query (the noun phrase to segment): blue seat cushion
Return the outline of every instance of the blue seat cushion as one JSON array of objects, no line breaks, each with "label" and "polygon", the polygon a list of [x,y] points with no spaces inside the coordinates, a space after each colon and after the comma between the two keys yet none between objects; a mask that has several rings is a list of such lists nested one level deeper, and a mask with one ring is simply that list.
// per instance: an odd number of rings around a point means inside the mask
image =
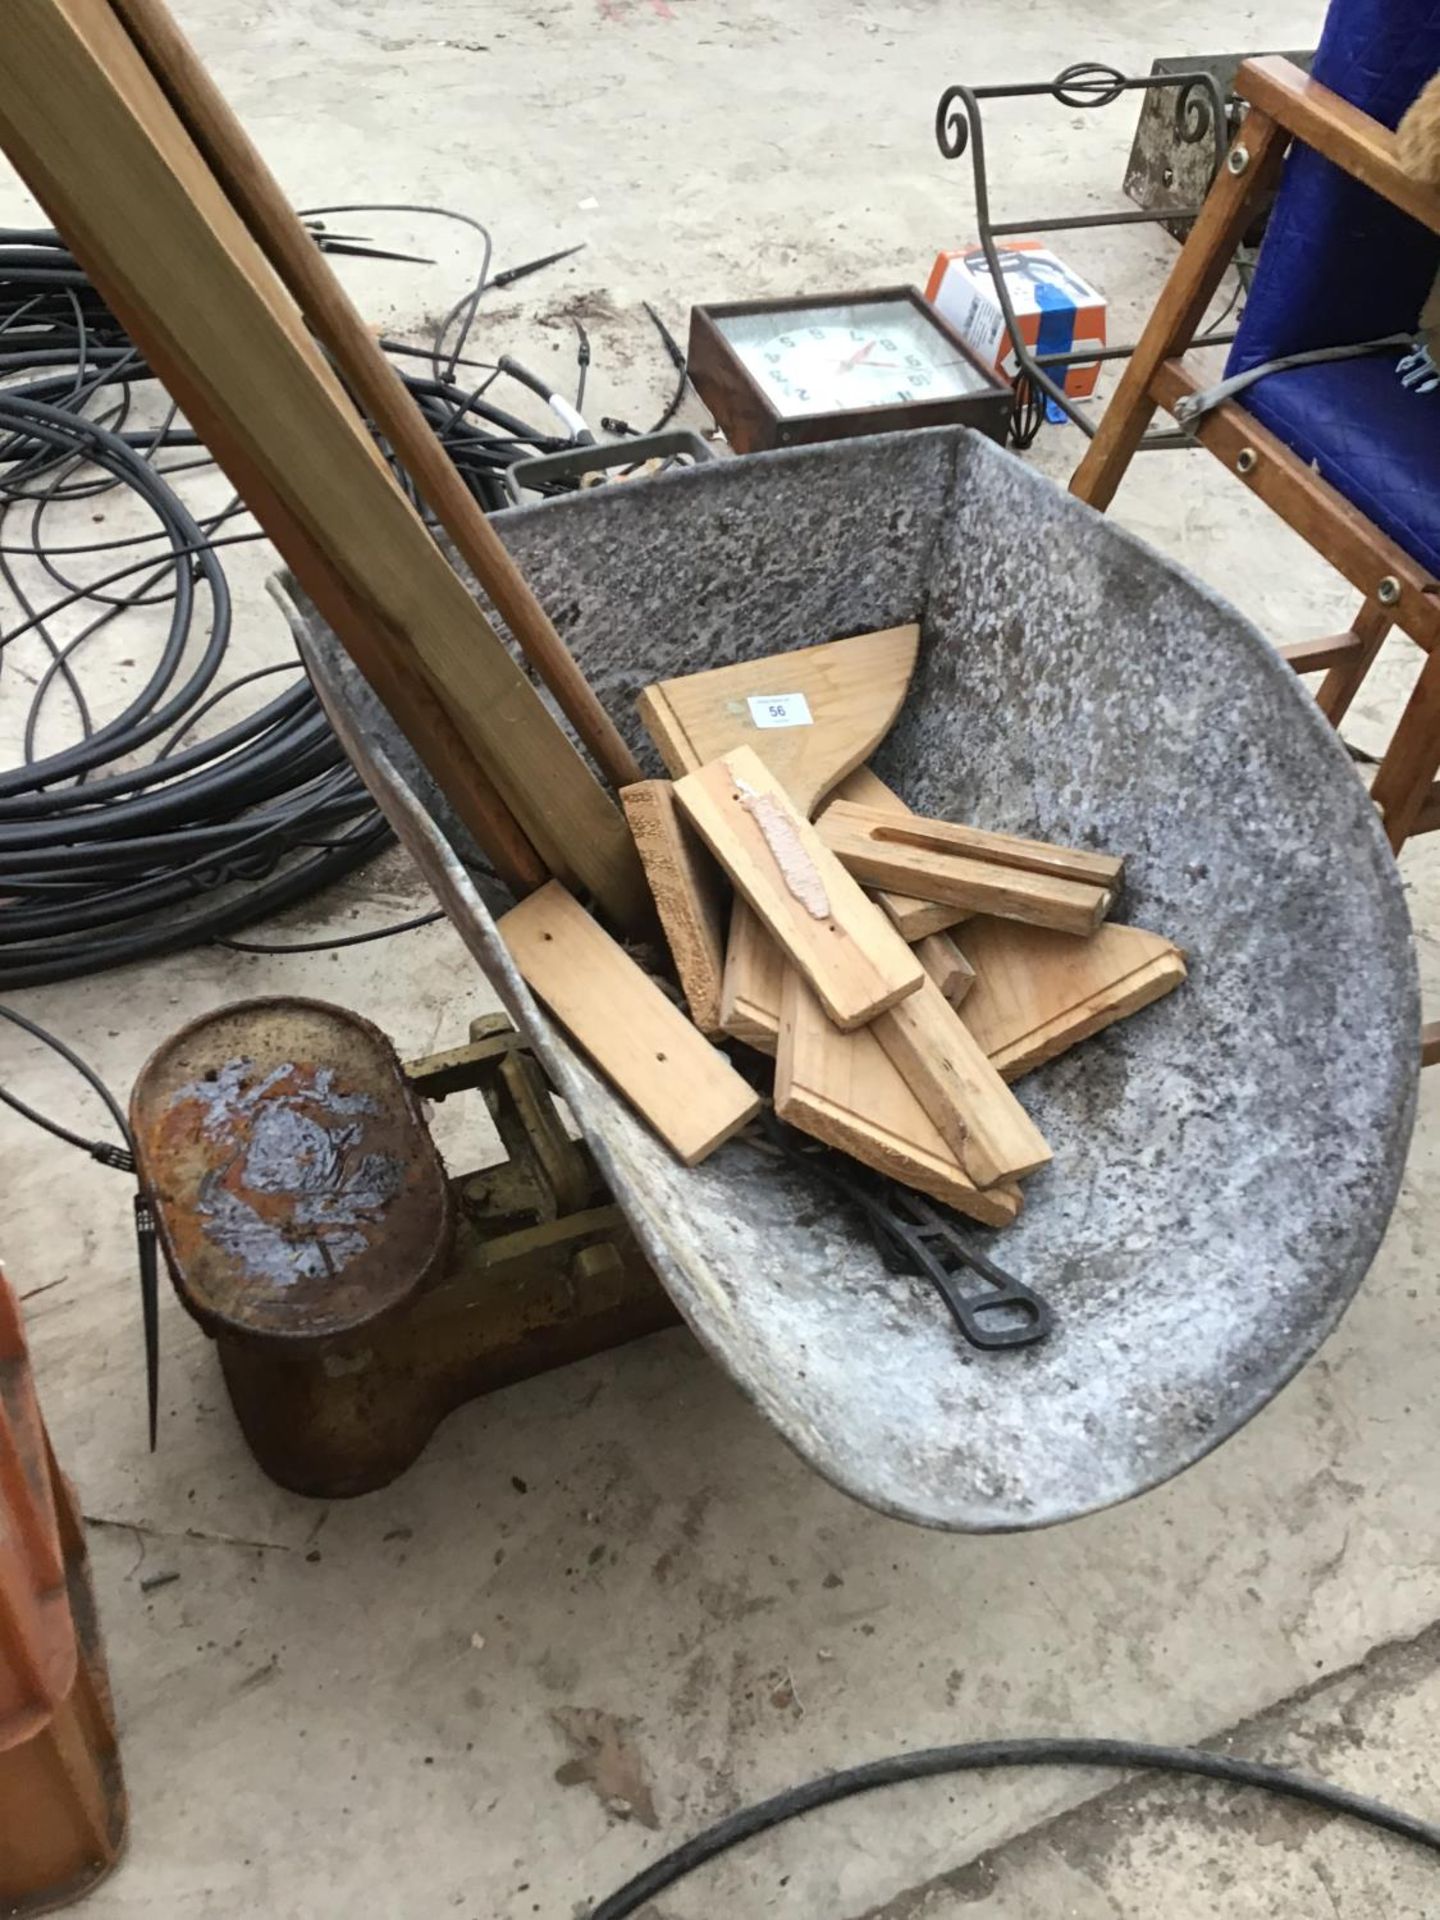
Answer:
[{"label": "blue seat cushion", "polygon": [[[1440,238],[1312,150],[1299,143],[1290,150],[1227,371],[1233,374],[1295,352],[1412,331],[1440,263]],[[1391,129],[1440,66],[1440,0],[1332,0],[1313,64],[1314,78]]]},{"label": "blue seat cushion", "polygon": [[1398,354],[1390,354],[1290,370],[1265,376],[1237,397],[1240,405],[1288,445],[1420,564],[1440,576],[1440,390],[1420,395],[1403,387],[1394,369]]},{"label": "blue seat cushion", "polygon": [[[1298,142],[1290,154],[1226,372],[1243,372],[1290,353],[1412,331],[1440,262],[1440,238]],[[1394,369],[1398,353],[1268,375],[1236,398],[1418,562],[1440,574],[1440,393],[1420,396],[1403,388]],[[1391,128],[1440,66],[1440,0],[1332,0],[1313,66],[1314,77]]]}]

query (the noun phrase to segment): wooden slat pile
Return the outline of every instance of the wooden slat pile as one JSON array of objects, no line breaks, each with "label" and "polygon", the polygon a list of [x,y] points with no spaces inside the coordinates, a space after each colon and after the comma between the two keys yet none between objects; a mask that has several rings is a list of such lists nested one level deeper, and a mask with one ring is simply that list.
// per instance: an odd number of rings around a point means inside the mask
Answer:
[{"label": "wooden slat pile", "polygon": [[572,1034],[688,1161],[704,1157],[755,1113],[759,1098],[700,1038],[736,1040],[774,1058],[774,1110],[794,1126],[992,1226],[1013,1221],[1022,1203],[1020,1180],[1049,1161],[1052,1151],[1007,1083],[1183,981],[1184,957],[1163,936],[1108,920],[1123,880],[1122,858],[916,816],[864,763],[898,714],[916,657],[918,630],[906,626],[670,681],[645,689],[639,709],[674,779],[642,781],[621,794],[694,1027],[647,981],[655,1003],[639,1028],[625,983],[639,969],[583,915],[558,914],[552,886],[500,922],[522,972]]}]

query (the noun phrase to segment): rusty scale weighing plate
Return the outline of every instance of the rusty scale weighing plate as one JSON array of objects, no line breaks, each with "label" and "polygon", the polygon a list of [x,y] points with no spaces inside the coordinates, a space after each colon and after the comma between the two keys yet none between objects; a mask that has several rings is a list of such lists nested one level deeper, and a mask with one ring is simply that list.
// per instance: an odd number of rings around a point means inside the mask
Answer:
[{"label": "rusty scale weighing plate", "polygon": [[161,1241],[182,1301],[209,1333],[311,1341],[341,1336],[408,1302],[437,1270],[450,1245],[452,1218],[445,1172],[394,1049],[377,1027],[357,1016],[304,998],[276,997],[237,1003],[185,1026],[154,1053],[138,1077],[130,1108],[140,1172],[154,1203]]}]

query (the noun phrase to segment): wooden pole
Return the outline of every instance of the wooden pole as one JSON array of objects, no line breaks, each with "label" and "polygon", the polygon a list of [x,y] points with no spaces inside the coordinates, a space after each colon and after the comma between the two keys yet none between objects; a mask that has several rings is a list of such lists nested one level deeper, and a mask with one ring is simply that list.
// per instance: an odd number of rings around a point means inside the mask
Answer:
[{"label": "wooden pole", "polygon": [[1288,136],[1256,108],[1247,118],[1230,154],[1238,159],[1238,171],[1229,162],[1214,181],[1087,450],[1069,482],[1071,492],[1102,512],[1108,507],[1157,407],[1152,386],[1163,364],[1187,348],[1258,206],[1277,179]]},{"label": "wooden pole", "polygon": [[[116,15],[98,0],[7,0],[0,42],[0,141],[97,286],[322,610],[487,853],[525,886],[538,866],[591,894],[611,920],[629,929],[649,923],[649,895],[626,823],[431,538],[262,251],[214,179]],[[528,843],[540,858],[518,875],[513,856]]]},{"label": "wooden pole", "polygon": [[642,780],[642,771],[497,533],[455,469],[401,379],[377,343],[238,119],[162,0],[111,0],[186,129],[314,330],[434,512],[608,780],[617,788]]}]

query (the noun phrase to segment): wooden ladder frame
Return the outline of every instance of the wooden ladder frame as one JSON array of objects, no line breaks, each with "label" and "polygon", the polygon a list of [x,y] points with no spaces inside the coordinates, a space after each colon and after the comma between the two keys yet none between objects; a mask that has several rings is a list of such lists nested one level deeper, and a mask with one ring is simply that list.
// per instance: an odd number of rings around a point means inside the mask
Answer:
[{"label": "wooden ladder frame", "polygon": [[[1284,153],[1293,140],[1310,147],[1439,235],[1440,193],[1413,181],[1399,165],[1395,134],[1278,55],[1244,62],[1235,89],[1251,106],[1138,342],[1093,440],[1071,479],[1070,492],[1103,512],[1108,507],[1158,407],[1174,415],[1180,400],[1210,384],[1186,358],[1201,321],[1243,236],[1277,184]],[[1289,644],[1280,650],[1297,672],[1325,671],[1316,696],[1323,712],[1338,727],[1393,627],[1407,634],[1426,654],[1417,682],[1377,769],[1371,792],[1396,853],[1411,835],[1440,827],[1440,583],[1234,399],[1217,406],[1191,427],[1195,440],[1223,463],[1358,589],[1364,599],[1348,633]],[[1440,1060],[1440,1022],[1424,1030],[1422,1058],[1426,1066]]]}]

